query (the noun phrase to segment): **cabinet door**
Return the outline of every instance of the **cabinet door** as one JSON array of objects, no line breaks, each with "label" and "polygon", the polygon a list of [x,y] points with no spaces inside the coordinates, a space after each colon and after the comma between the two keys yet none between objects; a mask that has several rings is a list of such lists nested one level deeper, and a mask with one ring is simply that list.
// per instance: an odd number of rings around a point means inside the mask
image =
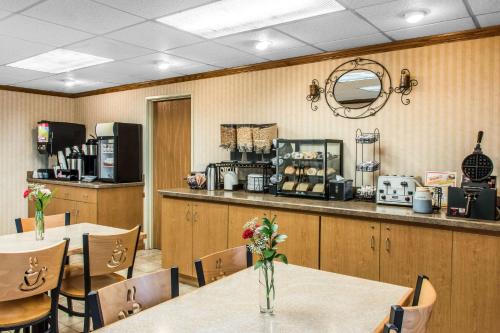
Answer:
[{"label": "cabinet door", "polygon": [[92,223],[96,224],[97,222],[97,205],[94,203],[80,202],[76,202],[76,223]]},{"label": "cabinet door", "polygon": [[75,223],[76,219],[76,205],[75,201],[56,198],[52,198],[48,206],[46,207],[45,214],[45,215],[62,214],[60,213],[70,212],[70,215],[71,223]]},{"label": "cabinet door", "polygon": [[279,226],[279,233],[286,234],[288,237],[284,243],[280,243],[278,252],[286,255],[288,259],[289,263],[302,266],[319,269],[319,216],[315,215],[277,210],[271,212],[271,217],[276,216],[276,221]]},{"label": "cabinet door", "polygon": [[498,307],[500,303],[500,236],[484,235],[461,232],[453,232],[453,266],[452,305],[452,332],[500,332],[500,324]]},{"label": "cabinet door", "polygon": [[380,223],[352,218],[340,217],[325,217],[321,216],[321,261],[320,266],[322,270],[329,271],[374,280],[379,280],[379,261],[380,239]]},{"label": "cabinet door", "polygon": [[443,332],[450,332],[451,308],[451,279],[452,231],[414,226],[381,223],[380,281],[386,282],[415,288],[418,273],[428,276],[437,293],[437,299],[428,328],[428,333]]},{"label": "cabinet door", "polygon": [[253,207],[246,207],[229,205],[228,222],[228,248],[237,247],[237,246],[246,245],[248,242],[242,238],[243,228],[244,224],[250,220],[256,217],[260,219],[265,216],[269,217],[269,210],[263,208]]},{"label": "cabinet door", "polygon": [[227,249],[228,233],[228,205],[193,201],[192,203],[193,207],[193,243],[193,255],[191,265],[194,271],[194,260],[215,252]]},{"label": "cabinet door", "polygon": [[162,198],[162,212],[161,216],[162,230],[162,239],[163,259],[162,263],[164,268],[169,268],[173,266],[178,266],[180,274],[193,276],[193,254],[192,250],[193,242],[192,205],[190,201],[166,198]]}]

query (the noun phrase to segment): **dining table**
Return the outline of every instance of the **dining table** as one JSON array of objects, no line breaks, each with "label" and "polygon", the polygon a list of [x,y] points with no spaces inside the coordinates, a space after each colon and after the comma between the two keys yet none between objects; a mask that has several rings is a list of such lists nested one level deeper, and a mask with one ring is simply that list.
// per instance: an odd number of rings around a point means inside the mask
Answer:
[{"label": "dining table", "polygon": [[413,290],[406,287],[293,265],[286,265],[277,261],[275,269],[275,309],[272,315],[260,313],[259,303],[259,272],[251,267],[206,285],[193,291],[162,303],[95,331],[99,333],[145,332],[154,333],[174,332],[178,333],[189,332],[217,333],[224,332],[263,332],[267,333],[324,332],[352,333],[357,332],[381,332],[390,312],[391,305],[405,305],[409,300]]},{"label": "dining table", "polygon": [[[51,246],[61,241],[65,238],[70,238],[68,250],[68,255],[73,255],[83,253],[83,234],[86,233],[93,235],[108,235],[122,233],[127,230],[124,229],[89,223],[78,223],[69,225],[45,229],[45,236],[43,240],[36,240],[34,231],[2,235],[0,237],[0,253],[17,252],[24,252],[37,250]],[[142,240],[146,238],[146,234],[141,232],[140,239]]]}]

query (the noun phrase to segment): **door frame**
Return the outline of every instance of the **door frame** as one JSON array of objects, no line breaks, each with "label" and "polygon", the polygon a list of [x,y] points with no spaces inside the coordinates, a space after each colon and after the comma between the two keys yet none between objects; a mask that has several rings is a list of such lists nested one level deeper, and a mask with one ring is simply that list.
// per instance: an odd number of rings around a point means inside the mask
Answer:
[{"label": "door frame", "polygon": [[153,246],[153,237],[151,236],[153,232],[153,223],[152,219],[153,215],[153,162],[154,142],[153,138],[154,120],[154,104],[158,102],[182,99],[190,99],[191,101],[190,115],[191,119],[191,127],[190,131],[191,139],[191,171],[193,166],[194,139],[193,126],[194,122],[193,111],[192,94],[188,94],[154,96],[146,97],[146,114],[145,137],[143,141],[145,180],[144,216],[144,231],[147,235],[151,235],[146,238],[146,249],[151,249]]}]

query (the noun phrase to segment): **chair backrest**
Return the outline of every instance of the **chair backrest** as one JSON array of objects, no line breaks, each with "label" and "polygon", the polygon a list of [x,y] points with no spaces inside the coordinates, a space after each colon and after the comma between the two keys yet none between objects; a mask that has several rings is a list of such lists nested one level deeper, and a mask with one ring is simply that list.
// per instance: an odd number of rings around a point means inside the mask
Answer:
[{"label": "chair backrest", "polygon": [[[67,213],[52,215],[48,215],[44,216],[45,228],[51,228],[63,226],[70,225],[70,212],[65,212]],[[35,218],[16,218],[15,221],[16,229],[17,233],[32,231],[35,229]]]},{"label": "chair backrest", "polygon": [[420,274],[418,277],[413,300],[411,307],[392,306],[389,322],[385,327],[384,332],[394,332],[392,331],[407,333],[425,333],[427,325],[431,315],[433,307],[436,301],[437,295],[435,290],[428,278]]},{"label": "chair backrest", "polygon": [[43,249],[26,252],[0,253],[0,302],[24,298],[59,289],[62,278],[64,261],[66,256],[69,240],[66,239],[56,244]]},{"label": "chair backrest", "polygon": [[89,300],[94,330],[130,316],[141,311],[176,297],[179,295],[179,275],[177,266],[170,269],[164,269],[157,272],[122,281],[92,292],[89,295]]},{"label": "chair backrest", "polygon": [[89,277],[107,274],[119,271],[125,269],[129,269],[129,279],[131,276],[134,263],[141,229],[139,225],[128,231],[122,233],[109,235],[95,235],[83,234],[83,241],[84,273]]},{"label": "chair backrest", "polygon": [[232,248],[211,254],[201,258],[195,261],[196,272],[199,286],[204,286],[205,284],[213,282],[225,276],[227,276],[251,266],[252,266],[252,255],[246,246],[241,246]]}]

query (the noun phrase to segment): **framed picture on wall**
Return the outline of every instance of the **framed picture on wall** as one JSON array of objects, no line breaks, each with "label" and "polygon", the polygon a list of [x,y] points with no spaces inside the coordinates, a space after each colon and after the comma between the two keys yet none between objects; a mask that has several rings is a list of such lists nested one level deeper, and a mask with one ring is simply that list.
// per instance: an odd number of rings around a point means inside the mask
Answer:
[{"label": "framed picture on wall", "polygon": [[457,187],[457,172],[453,171],[427,171],[425,174],[425,181],[424,185],[431,187],[441,187],[443,195],[442,200],[442,206],[447,206],[447,202],[448,188],[450,186]]}]

